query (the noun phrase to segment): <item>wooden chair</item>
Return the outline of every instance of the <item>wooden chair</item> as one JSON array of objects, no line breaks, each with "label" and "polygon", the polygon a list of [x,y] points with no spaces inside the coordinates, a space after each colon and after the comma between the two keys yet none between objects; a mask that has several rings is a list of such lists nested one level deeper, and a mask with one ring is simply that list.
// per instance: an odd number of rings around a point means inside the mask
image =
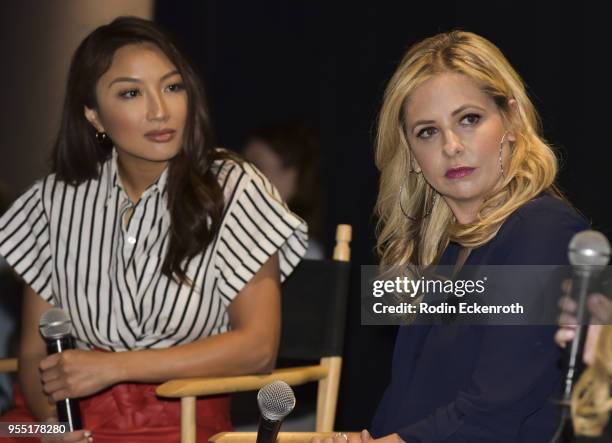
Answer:
[{"label": "wooden chair", "polygon": [[[351,225],[339,225],[336,232],[336,245],[332,260],[303,260],[283,285],[282,308],[282,332],[278,358],[301,360],[317,360],[319,364],[278,369],[269,374],[203,378],[181,379],[169,381],[159,386],[156,391],[160,397],[181,398],[181,443],[192,443],[196,441],[196,397],[201,396],[256,390],[275,380],[282,380],[291,385],[299,385],[309,382],[318,381],[316,424],[316,432],[331,432],[334,424],[341,367],[348,289],[351,231]],[[212,438],[222,435],[226,438],[249,438],[247,433],[222,433]],[[296,441],[287,436],[287,443]],[[304,439],[304,433],[294,433]]]},{"label": "wooden chair", "polygon": [[[279,432],[277,438],[276,443],[309,443],[313,437],[318,437],[322,440],[327,437],[333,437],[337,432]],[[223,432],[215,435],[209,439],[209,442],[214,443],[256,443],[257,432]]]},{"label": "wooden chair", "polygon": [[16,372],[18,367],[18,363],[17,358],[4,358],[0,359],[0,373],[5,373]]}]

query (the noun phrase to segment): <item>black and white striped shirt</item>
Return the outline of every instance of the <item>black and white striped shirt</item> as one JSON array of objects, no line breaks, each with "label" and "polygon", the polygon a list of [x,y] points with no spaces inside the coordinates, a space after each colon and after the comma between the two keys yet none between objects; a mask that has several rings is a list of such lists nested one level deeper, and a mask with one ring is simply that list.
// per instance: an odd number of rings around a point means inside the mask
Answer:
[{"label": "black and white striped shirt", "polygon": [[[166,188],[167,170],[144,193],[135,205],[130,202],[117,174],[116,154],[102,165],[100,177],[72,187],[50,175],[35,184],[12,205],[0,219],[0,253],[19,275],[46,301],[67,311],[73,322],[73,332],[80,347],[94,347],[115,351],[169,347],[227,331],[230,327],[227,306],[269,257],[278,250],[282,280],[289,275],[305,253],[307,245],[307,227],[304,221],[289,211],[276,190],[260,172],[248,163],[239,164],[230,160],[217,162],[212,166],[225,196],[225,209],[219,233],[205,251],[188,261],[187,277],[193,282],[192,286],[178,284],[160,272],[167,247],[170,218],[167,208]],[[133,207],[133,213],[127,224],[122,223],[125,213]]]}]

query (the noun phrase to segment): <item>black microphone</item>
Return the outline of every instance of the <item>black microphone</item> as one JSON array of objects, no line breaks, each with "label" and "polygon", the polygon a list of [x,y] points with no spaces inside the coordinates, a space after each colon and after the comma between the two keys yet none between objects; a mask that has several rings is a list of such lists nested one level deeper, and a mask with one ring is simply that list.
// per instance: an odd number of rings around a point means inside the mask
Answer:
[{"label": "black microphone", "polygon": [[275,442],[283,420],[295,407],[296,401],[293,391],[289,385],[282,381],[275,381],[260,389],[257,395],[257,400],[260,412],[260,418],[258,427],[256,443],[273,443]]},{"label": "black microphone", "polygon": [[572,387],[577,377],[578,371],[578,365],[582,357],[590,316],[587,305],[587,298],[597,278],[608,263],[610,256],[610,245],[606,237],[598,231],[589,230],[575,234],[569,245],[568,256],[573,269],[571,298],[577,303],[577,310],[576,314],[577,324],[576,334],[569,349],[569,361],[566,375],[563,401],[569,404]]},{"label": "black microphone", "polygon": [[[47,344],[47,351],[49,355],[62,352],[66,350],[75,348],[75,341],[71,334],[72,325],[68,314],[60,308],[51,308],[42,315],[39,322],[40,331]],[[82,423],[78,399],[65,399],[56,403],[57,413],[59,422],[68,424],[68,431],[73,431],[82,429]]]},{"label": "black microphone", "polygon": [[592,230],[576,233],[570,242],[568,250],[568,257],[573,269],[571,297],[577,304],[576,318],[577,322],[576,333],[569,347],[567,358],[567,365],[564,383],[563,398],[561,402],[563,408],[559,426],[551,442],[556,442],[564,434],[565,424],[569,416],[573,386],[583,366],[582,359],[590,318],[587,305],[587,298],[600,274],[608,263],[610,256],[610,245],[606,237],[599,232]]}]

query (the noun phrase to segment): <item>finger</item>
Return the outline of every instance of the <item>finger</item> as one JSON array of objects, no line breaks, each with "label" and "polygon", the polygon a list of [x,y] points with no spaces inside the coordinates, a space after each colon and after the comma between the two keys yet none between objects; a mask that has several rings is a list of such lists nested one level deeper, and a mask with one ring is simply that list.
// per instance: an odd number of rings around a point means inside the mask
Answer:
[{"label": "finger", "polygon": [[577,325],[577,318],[572,315],[565,312],[564,312],[559,315],[559,317],[558,322],[560,326],[572,328],[570,327],[576,327]]},{"label": "finger", "polygon": [[559,300],[558,306],[562,311],[572,313],[576,311],[577,309],[577,303],[571,297],[567,296],[562,296]]},{"label": "finger", "polygon": [[371,436],[368,430],[366,429],[365,429],[361,432],[361,436],[362,442],[366,442],[371,439]]},{"label": "finger", "polygon": [[565,328],[561,328],[556,332],[555,337],[555,342],[564,349],[567,343],[567,342],[572,341],[575,337],[575,330]]},{"label": "finger", "polygon": [[592,324],[610,324],[612,321],[612,301],[602,294],[598,293],[595,293],[588,296],[587,303],[588,309],[592,316]]},{"label": "finger", "polygon": [[48,383],[43,383],[42,388],[43,388],[43,392],[48,395],[51,395],[56,392],[62,390],[67,390],[67,386],[65,384],[63,380],[54,380],[56,381],[46,382]]},{"label": "finger", "polygon": [[583,357],[584,362],[589,365],[593,363],[595,356],[596,343],[601,332],[602,326],[600,325],[590,325],[588,329],[587,335],[584,348]]},{"label": "finger", "polygon": [[71,432],[63,434],[63,440],[61,440],[65,443],[86,443],[93,440],[91,431],[87,430],[80,430],[78,431]]},{"label": "finger", "polygon": [[570,279],[565,279],[562,283],[562,291],[563,291],[565,295],[569,295],[571,292],[572,284],[572,280]]},{"label": "finger", "polygon": [[41,360],[39,365],[39,369],[43,371],[48,369],[58,364],[60,356],[60,354],[53,354],[51,355],[46,357]]},{"label": "finger", "polygon": [[55,380],[56,380],[62,377],[62,371],[57,367],[59,366],[54,366],[50,368],[42,371],[40,376],[43,383],[48,382]]},{"label": "finger", "polygon": [[56,403],[65,399],[71,397],[70,393],[68,390],[64,389],[59,389],[61,390],[56,391],[49,395],[50,401],[54,402]]}]

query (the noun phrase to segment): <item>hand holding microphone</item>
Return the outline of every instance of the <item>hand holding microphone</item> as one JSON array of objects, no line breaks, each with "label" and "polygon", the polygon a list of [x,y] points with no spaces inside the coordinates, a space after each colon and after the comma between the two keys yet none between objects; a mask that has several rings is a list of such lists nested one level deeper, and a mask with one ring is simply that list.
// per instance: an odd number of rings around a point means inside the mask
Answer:
[{"label": "hand holding microphone", "polygon": [[[44,338],[47,344],[47,353],[58,359],[56,355],[70,349],[75,349],[75,344],[74,339],[71,335],[72,324],[68,316],[61,308],[52,308],[47,311],[41,316],[39,324],[41,334]],[[68,423],[69,432],[82,429],[82,424],[78,400],[68,398],[60,399],[55,396],[58,421]],[[41,376],[44,389],[51,392],[54,385],[60,386],[61,382],[58,378],[57,373],[49,362],[49,359],[42,359],[40,367],[43,372]]]},{"label": "hand holding microphone", "polygon": [[[56,403],[57,416],[49,419],[54,422],[67,423],[68,432],[62,435],[61,441],[67,443],[83,443],[92,441],[91,431],[82,430],[82,424],[78,398],[97,392],[113,383],[113,353],[76,350],[74,340],[71,334],[72,325],[69,316],[60,308],[51,308],[41,316],[39,323],[40,331],[47,344],[47,351],[49,355],[40,362],[41,380],[44,392]],[[51,437],[49,441],[59,442],[57,438]]]},{"label": "hand holding microphone", "polygon": [[[569,260],[573,267],[573,276],[571,284],[571,300],[564,299],[561,303],[565,308],[575,307],[575,327],[573,337],[569,351],[568,366],[566,374],[563,400],[567,404],[571,397],[571,390],[576,379],[579,359],[583,352],[586,340],[586,334],[590,316],[587,304],[587,300],[592,286],[610,260],[610,244],[604,235],[596,231],[584,231],[574,235],[570,243],[568,254]],[[567,313],[561,320],[567,322]],[[560,334],[571,335],[566,331]]]},{"label": "hand holding microphone", "polygon": [[[580,367],[580,358],[584,355],[584,362],[588,364],[594,351],[599,330],[602,324],[610,324],[612,320],[612,303],[603,294],[593,293],[593,283],[597,281],[601,273],[609,262],[611,249],[608,241],[604,235],[596,231],[584,231],[574,235],[570,243],[568,254],[569,260],[573,267],[573,276],[571,281],[564,282],[563,286],[564,296],[559,303],[562,313],[559,319],[561,327],[555,335],[555,340],[560,346],[565,347],[567,342],[571,341],[568,354],[563,397],[561,404],[565,406],[562,410],[560,422],[558,427],[550,442],[557,442],[566,432],[573,386],[576,381]],[[588,324],[593,322],[597,324]]]}]

